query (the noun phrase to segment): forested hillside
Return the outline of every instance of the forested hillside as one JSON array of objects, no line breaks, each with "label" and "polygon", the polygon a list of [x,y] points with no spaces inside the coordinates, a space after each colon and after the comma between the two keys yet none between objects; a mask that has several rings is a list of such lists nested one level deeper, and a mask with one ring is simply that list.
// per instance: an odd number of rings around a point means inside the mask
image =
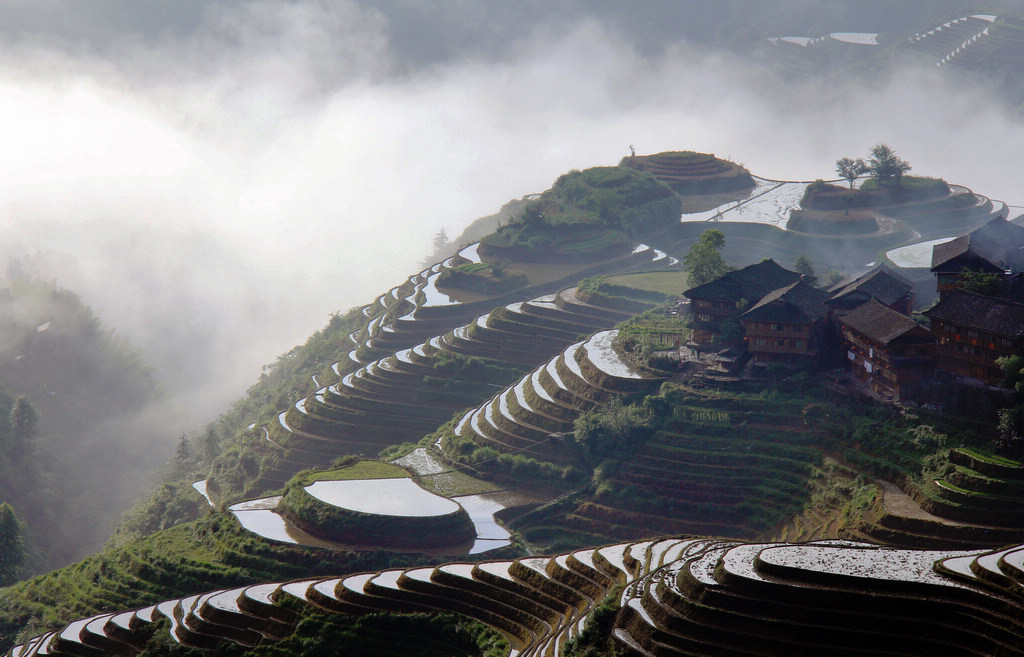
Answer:
[{"label": "forested hillside", "polygon": [[36,574],[67,563],[101,547],[118,519],[140,493],[149,486],[173,448],[172,410],[161,395],[159,384],[131,346],[104,325],[74,293],[49,282],[14,276],[4,279],[0,286],[0,502],[6,502],[24,525],[24,557],[20,574]]}]

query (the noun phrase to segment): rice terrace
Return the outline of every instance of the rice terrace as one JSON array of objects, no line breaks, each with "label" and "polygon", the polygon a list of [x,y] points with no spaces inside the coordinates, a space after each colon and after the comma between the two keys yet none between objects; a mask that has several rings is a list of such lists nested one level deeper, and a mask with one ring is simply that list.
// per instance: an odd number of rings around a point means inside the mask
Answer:
[{"label": "rice terrace", "polygon": [[[9,657],[368,655],[471,657],[625,657],[823,655],[1024,655],[1024,216],[1011,198],[910,166],[896,135],[843,153],[803,181],[780,147],[777,171],[749,168],[722,149],[637,152],[562,172],[542,191],[513,199],[452,238],[438,230],[431,255],[261,369],[254,384],[211,423],[181,434],[175,451],[93,554],[73,554],[74,528],[114,498],[94,498],[70,472],[106,460],[107,472],[148,464],[144,446],[113,447],[133,427],[182,421],[148,405],[165,392],[140,357],[78,297],[29,272],[56,254],[11,260],[0,294],[0,328],[13,337],[0,350],[0,426],[0,656]],[[613,32],[595,17],[565,37],[554,9],[532,40],[513,40],[511,23],[487,23],[493,7],[417,10],[358,0],[339,7],[298,1],[261,3],[202,10],[200,44],[225,37],[275,56],[252,59],[252,76],[277,86],[285,33],[342,35],[291,43],[325,70],[295,77],[295,108],[343,102],[322,91],[348,74],[381,97],[365,102],[380,114],[373,155],[394,167],[383,187],[369,175],[352,178],[377,196],[432,195],[404,161],[429,156],[468,188],[490,174],[488,158],[508,158],[508,175],[533,175],[532,167],[496,141],[467,174],[461,141],[483,141],[483,121],[458,85],[470,79],[499,106],[507,93],[543,107],[551,70],[590,71],[573,59],[577,46],[613,70],[612,58],[593,46]],[[1024,86],[1018,84],[1024,17],[942,2],[928,16],[960,12],[925,29],[893,9],[833,8],[815,25],[785,2],[777,11],[732,0],[707,11],[707,28],[685,48],[662,37],[658,9],[600,9],[651,42],[620,51],[622,80],[588,80],[579,94],[619,96],[646,112],[647,95],[676,93],[637,63],[692,58],[714,74],[741,61],[750,66],[735,78],[790,84],[793,98],[851,94],[846,122],[825,116],[827,135],[884,123],[863,113],[853,80],[874,80],[889,93],[912,78],[882,78],[887,66],[923,67],[977,96],[982,69],[1001,85],[1001,112],[1019,118]],[[287,151],[262,141],[231,162],[268,168],[265,196],[243,187],[196,201],[215,206],[238,194],[257,222],[261,205],[288,196],[331,167],[289,154],[287,191],[277,186],[281,171],[262,154]],[[438,147],[429,131],[387,113],[412,83],[432,123],[457,118],[461,130]],[[365,261],[342,264],[370,269],[391,258],[350,225],[328,237],[313,214],[287,229],[306,241],[366,239]],[[780,143],[806,129],[806,152],[831,148],[802,107],[761,107],[778,125]],[[225,72],[232,107],[267,121],[285,111]],[[183,92],[195,104],[180,122],[217,132],[185,67],[161,102]],[[184,237],[200,259],[244,272],[242,260]],[[538,132],[531,146],[538,172],[562,143]],[[688,78],[693,126],[711,133],[698,114],[707,90]],[[737,31],[742,12],[781,31],[775,37]],[[728,55],[700,52],[713,38],[752,43]],[[167,44],[194,28],[150,18]],[[741,135],[747,127],[724,91],[721,112]],[[321,278],[310,255],[309,272],[273,283],[284,287]],[[274,257],[243,229],[235,239],[269,261]],[[511,48],[529,76],[500,68]],[[335,147],[360,149],[347,123]],[[405,133],[402,152],[387,140],[383,126]],[[575,110],[572,128],[587,131],[592,117]],[[984,141],[966,128],[941,139]],[[233,355],[211,347],[199,355],[228,362]],[[544,121],[524,110],[514,118],[533,125]],[[11,209],[27,211],[11,184]],[[451,35],[451,52],[439,48],[437,34]],[[236,294],[225,274],[219,294]],[[176,318],[203,327],[200,314]]]}]

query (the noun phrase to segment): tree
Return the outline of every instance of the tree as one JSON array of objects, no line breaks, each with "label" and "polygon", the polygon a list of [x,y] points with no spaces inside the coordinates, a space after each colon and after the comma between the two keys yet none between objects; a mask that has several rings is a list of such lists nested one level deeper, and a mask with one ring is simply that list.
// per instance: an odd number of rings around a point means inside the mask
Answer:
[{"label": "tree", "polygon": [[843,280],[844,274],[837,270],[829,268],[825,270],[823,285],[825,288],[830,287],[838,283]]},{"label": "tree", "polygon": [[21,395],[15,401],[9,415],[12,436],[11,440],[10,453],[14,459],[19,461],[31,450],[31,441],[36,436],[39,417],[37,412],[27,396]]},{"label": "tree", "polygon": [[204,463],[212,464],[219,452],[219,437],[216,431],[210,426],[204,435],[202,443],[203,457]]},{"label": "tree", "polygon": [[526,205],[520,216],[520,221],[529,228],[536,228],[546,223],[546,221],[540,203],[535,201]]},{"label": "tree", "polygon": [[1019,459],[1024,445],[1024,405],[1018,404],[1011,407],[1000,409],[998,413],[998,418],[996,446],[998,452],[1003,455]]},{"label": "tree", "polygon": [[438,231],[433,238],[433,246],[435,254],[442,252],[449,245],[449,239],[444,228],[443,228]]},{"label": "tree", "polygon": [[840,177],[848,181],[851,189],[853,189],[854,181],[860,176],[868,172],[868,167],[863,158],[852,159],[848,157],[844,157],[836,161],[836,170]]},{"label": "tree", "polygon": [[613,397],[609,402],[577,417],[574,422],[573,435],[574,441],[583,448],[589,463],[597,464],[606,457],[613,455],[625,455],[648,439],[653,430],[650,425],[650,413],[645,407],[624,404],[620,397]]},{"label": "tree", "polygon": [[0,588],[17,582],[20,577],[21,568],[27,556],[24,544],[24,524],[20,522],[10,504],[3,502],[0,506]]},{"label": "tree", "polygon": [[958,275],[956,284],[959,288],[973,292],[990,296],[998,296],[1002,291],[1002,282],[1001,278],[998,274],[991,272],[982,272],[969,269],[965,267],[961,269]]},{"label": "tree", "polygon": [[796,259],[794,265],[794,271],[808,277],[814,277],[815,275],[814,266],[812,260],[802,253]]},{"label": "tree", "polygon": [[903,174],[911,169],[910,164],[897,156],[892,148],[885,144],[878,144],[869,151],[871,156],[867,163],[868,170],[879,182],[899,185]]},{"label": "tree", "polygon": [[683,259],[683,268],[687,272],[689,286],[694,287],[707,283],[720,277],[729,271],[729,267],[722,257],[720,251],[725,242],[724,234],[717,229],[710,229],[703,232],[696,243],[692,246]]}]

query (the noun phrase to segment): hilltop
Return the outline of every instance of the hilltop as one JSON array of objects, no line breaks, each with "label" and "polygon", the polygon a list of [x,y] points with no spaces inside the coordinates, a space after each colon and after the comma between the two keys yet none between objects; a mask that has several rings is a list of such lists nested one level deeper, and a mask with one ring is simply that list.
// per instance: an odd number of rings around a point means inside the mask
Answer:
[{"label": "hilltop", "polygon": [[[809,185],[766,180],[710,155],[682,152],[628,158],[617,166],[569,172],[498,230],[387,290],[367,305],[333,317],[326,327],[281,358],[220,421],[180,445],[163,482],[136,509],[104,551],[80,563],[0,591],[2,647],[40,635],[48,651],[174,652],[159,624],[184,644],[235,654],[222,639],[250,645],[291,637],[252,653],[314,654],[317,634],[366,642],[369,654],[405,651],[422,635],[424,654],[448,643],[469,654],[498,654],[508,647],[552,652],[576,634],[576,646],[617,636],[621,647],[646,655],[664,630],[662,617],[642,618],[663,592],[648,575],[663,565],[689,570],[710,590],[725,582],[706,578],[742,566],[743,541],[842,539],[938,551],[915,559],[936,561],[966,550],[993,572],[979,550],[1021,540],[1018,507],[1024,465],[996,454],[994,413],[981,419],[887,405],[832,384],[813,371],[735,379],[714,365],[695,373],[667,356],[691,335],[678,299],[689,286],[681,261],[711,220],[725,236],[724,257],[736,267],[771,258],[790,264],[801,254],[847,269],[881,257],[915,233],[924,237],[969,229],[1005,212],[1003,205],[951,184],[934,194],[871,208],[879,229],[853,234],[795,230],[786,224]],[[329,491],[352,489],[355,481],[371,481],[375,491],[407,489],[414,480],[438,509],[423,516],[362,502],[333,503]],[[358,616],[369,611],[462,613],[493,629],[434,615],[387,620],[389,632]],[[648,540],[665,533],[714,536],[706,542]],[[452,283],[453,273],[496,281],[493,286]],[[577,627],[591,611],[602,629],[580,634]],[[676,609],[700,588],[680,583]],[[801,561],[788,571],[795,580],[812,575]],[[821,613],[836,613],[842,603],[829,597]],[[334,621],[323,610],[355,615]]]}]

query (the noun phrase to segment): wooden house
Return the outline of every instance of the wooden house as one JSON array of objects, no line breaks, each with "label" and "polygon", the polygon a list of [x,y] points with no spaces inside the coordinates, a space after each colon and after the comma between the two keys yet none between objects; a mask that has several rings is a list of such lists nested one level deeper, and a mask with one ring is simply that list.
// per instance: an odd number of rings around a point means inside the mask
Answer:
[{"label": "wooden house", "polygon": [[853,280],[844,280],[827,289],[832,296],[828,302],[830,310],[830,321],[837,321],[852,310],[873,299],[899,313],[907,316],[913,311],[914,297],[913,285],[907,280],[884,265],[880,265]]},{"label": "wooden house", "polygon": [[936,370],[956,377],[973,380],[991,385],[999,385],[1003,375],[995,360],[1003,356],[1024,355],[1024,304],[958,289],[951,290],[931,309],[923,313],[931,319],[931,330],[936,340]]},{"label": "wooden house", "polygon": [[767,294],[740,315],[747,350],[752,356],[755,365],[777,362],[796,363],[815,362],[824,347],[827,325],[829,292],[812,286],[801,279]]},{"label": "wooden house", "polygon": [[772,291],[792,284],[801,278],[800,274],[783,268],[773,260],[769,259],[731,272],[708,283],[689,289],[683,293],[691,302],[693,341],[699,345],[719,344],[724,345],[740,343],[743,338],[737,322],[739,315]]},{"label": "wooden house", "polygon": [[969,233],[933,247],[931,272],[936,276],[937,289],[940,300],[957,287],[958,278],[963,270],[994,274],[1002,280],[1001,297],[1023,296],[1020,276],[1024,269],[1024,228],[1012,223],[999,216]]},{"label": "wooden house", "polygon": [[872,390],[884,396],[896,399],[904,399],[915,394],[923,382],[932,377],[934,370],[935,338],[928,330],[909,317],[874,299],[870,300],[841,317],[840,326],[851,371],[857,379],[867,382]]}]

